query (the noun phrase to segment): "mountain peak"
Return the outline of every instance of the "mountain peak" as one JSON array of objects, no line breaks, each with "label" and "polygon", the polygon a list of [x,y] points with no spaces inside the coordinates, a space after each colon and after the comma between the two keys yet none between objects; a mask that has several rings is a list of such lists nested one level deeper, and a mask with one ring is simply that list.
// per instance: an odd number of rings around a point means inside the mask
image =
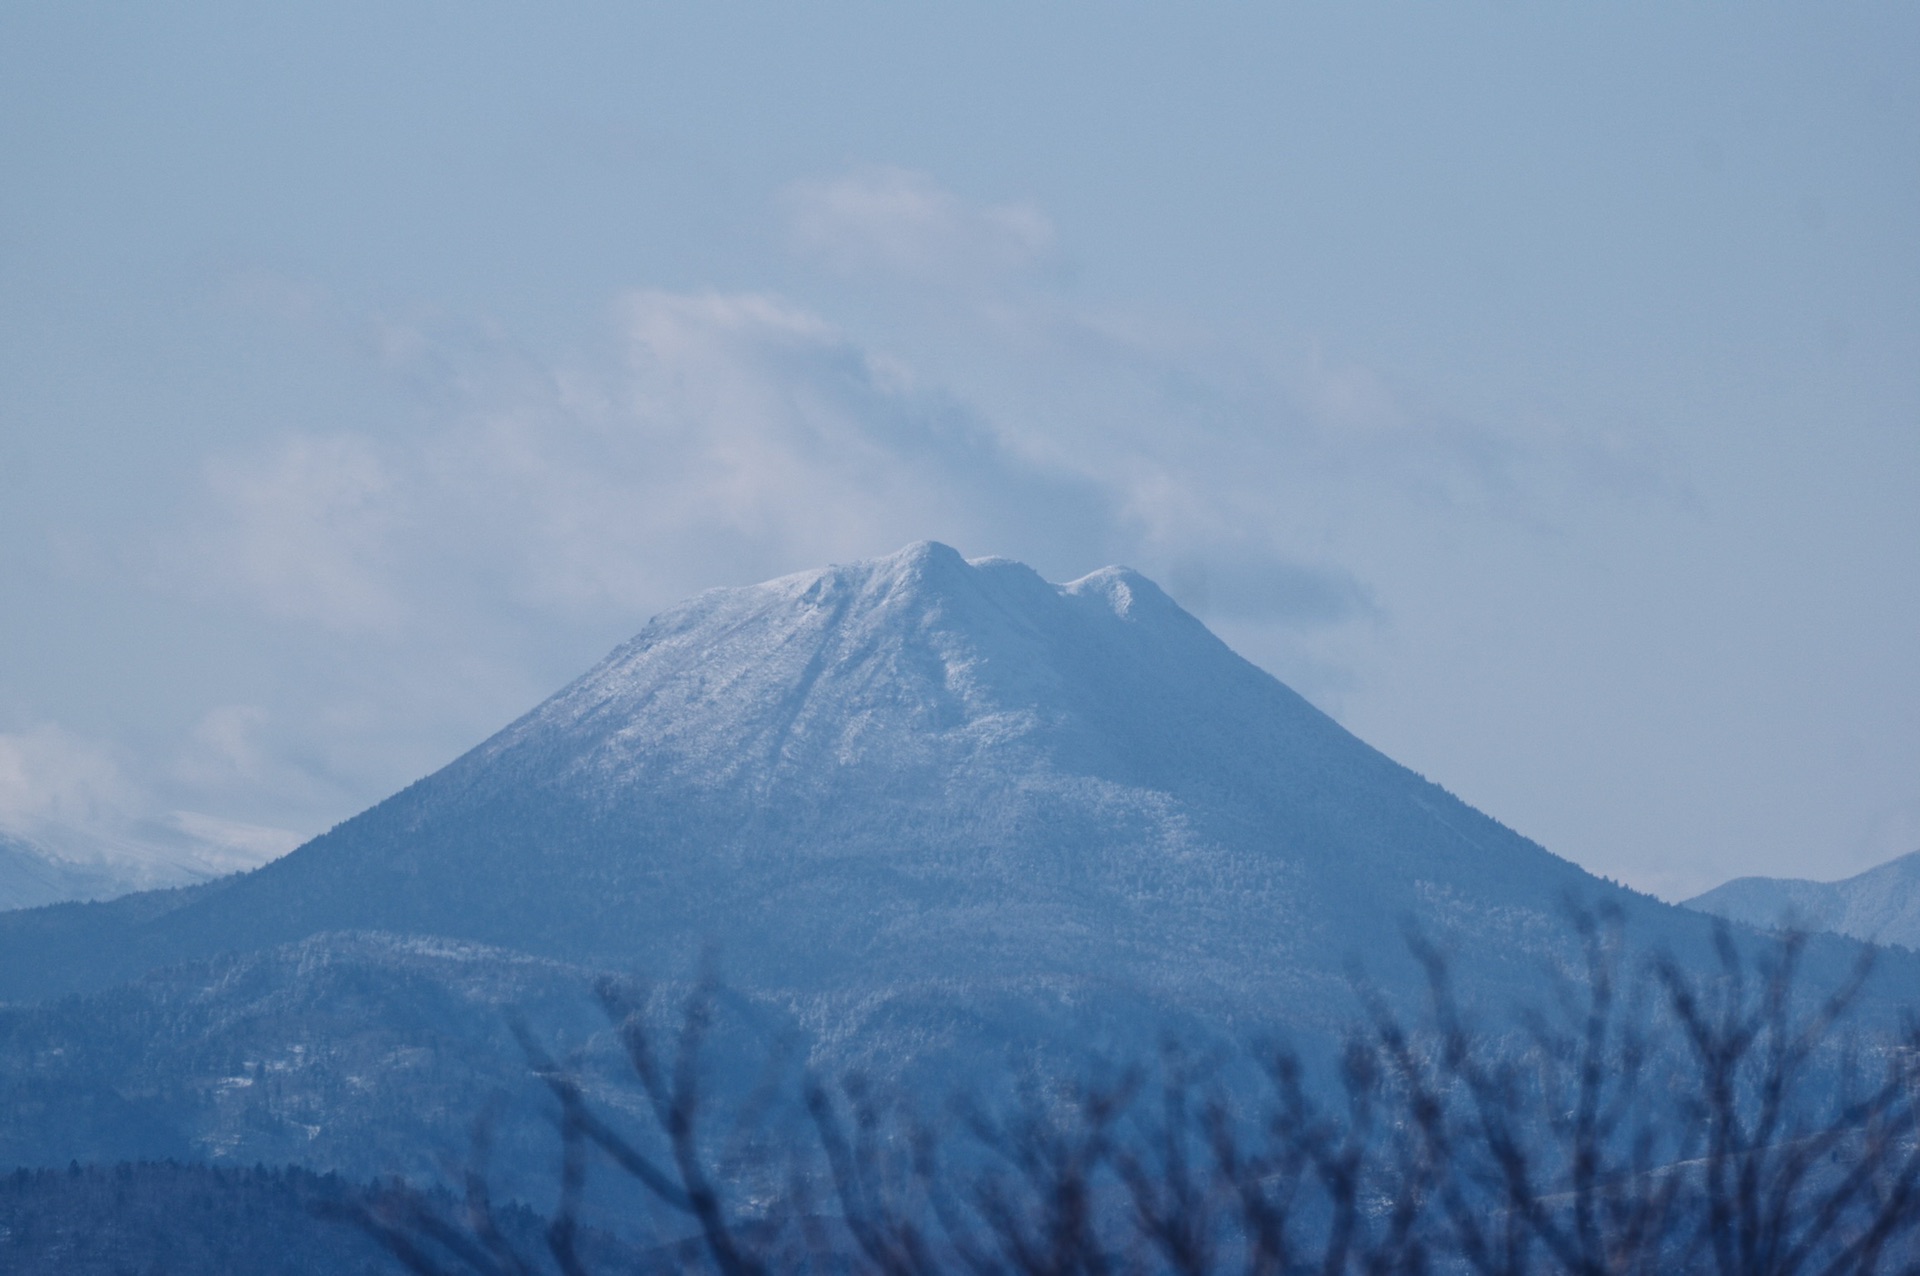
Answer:
[{"label": "mountain peak", "polygon": [[1151,623],[1156,620],[1183,622],[1196,626],[1200,624],[1154,582],[1135,570],[1122,566],[1108,566],[1061,586],[1062,593],[1070,597],[1099,602],[1117,618],[1135,623]]},{"label": "mountain peak", "polygon": [[1251,682],[1298,701],[1219,642],[1152,582],[1127,567],[1107,567],[1064,585],[1050,584],[1022,562],[996,557],[968,560],[946,545],[922,540],[886,556],[792,575],[759,585],[710,591],[663,614],[598,666],[487,747],[494,752],[527,747],[595,752],[605,774],[664,764],[683,752],[700,756],[699,768],[713,777],[776,755],[791,760],[830,743],[841,763],[881,741],[900,758],[922,754],[956,735],[984,732],[1006,746],[1046,725],[1084,733],[1089,717],[1106,719],[1104,734],[1126,734],[1112,715],[1137,713],[1170,694],[1223,702],[1239,698],[1231,686]]},{"label": "mountain peak", "polygon": [[1343,1005],[1347,958],[1395,948],[1402,919],[1423,916],[1435,929],[1521,935],[1546,924],[1566,892],[1610,890],[1369,748],[1271,676],[1238,656],[1141,573],[1112,566],[1060,585],[1007,558],[967,559],[948,545],[923,540],[887,556],[704,593],[663,613],[581,678],[456,762],[312,843],[166,920],[170,932],[287,943],[323,929],[430,933],[666,973],[718,942],[736,979],[762,989],[866,991],[1084,981],[1273,1008],[1316,988]]},{"label": "mountain peak", "polygon": [[924,574],[938,570],[955,571],[968,565],[967,561],[959,551],[941,542],[930,540],[917,540],[890,554],[870,561],[877,568],[890,568],[906,573]]},{"label": "mountain peak", "polygon": [[900,594],[935,592],[953,588],[964,580],[970,565],[956,549],[936,541],[924,540],[912,543],[886,556],[806,571],[749,589],[777,588],[786,583],[801,584],[815,597],[848,586],[874,599]]}]

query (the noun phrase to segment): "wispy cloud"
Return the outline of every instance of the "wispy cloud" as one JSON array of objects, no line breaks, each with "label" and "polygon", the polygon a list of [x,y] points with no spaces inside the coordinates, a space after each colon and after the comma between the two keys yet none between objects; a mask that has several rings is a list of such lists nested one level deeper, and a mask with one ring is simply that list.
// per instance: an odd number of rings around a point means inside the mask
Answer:
[{"label": "wispy cloud", "polygon": [[794,182],[783,196],[793,243],[798,250],[846,273],[891,275],[948,288],[978,288],[1030,276],[1055,264],[1056,232],[1050,217],[1030,203],[972,204],[942,187],[928,174],[892,167],[866,167],[838,177]]},{"label": "wispy cloud", "polygon": [[375,344],[390,373],[431,386],[439,414],[409,433],[290,433],[262,450],[218,458],[208,465],[209,513],[171,568],[201,588],[247,597],[271,615],[382,637],[487,622],[504,608],[575,615],[646,611],[703,586],[886,549],[921,536],[1078,567],[1120,557],[1168,575],[1200,609],[1285,630],[1377,621],[1391,609],[1345,565],[1330,526],[1365,518],[1402,523],[1471,513],[1550,529],[1583,499],[1658,487],[1658,469],[1615,440],[1591,439],[1540,418],[1478,423],[1429,409],[1373,371],[1309,346],[1293,357],[1249,349],[1174,319],[1095,308],[1032,278],[1056,250],[1052,224],[1028,203],[970,204],[923,175],[893,168],[794,184],[783,196],[795,244],[838,268],[890,277],[927,297],[965,297],[966,304],[942,308],[938,340],[910,322],[864,338],[792,299],[762,292],[633,290],[613,307],[617,361],[539,359],[483,328],[382,321]]},{"label": "wispy cloud", "polygon": [[1316,341],[1294,363],[1278,370],[1278,378],[1299,406],[1305,448],[1328,473],[1356,490],[1365,489],[1449,514],[1473,514],[1552,536],[1591,508],[1655,501],[1686,505],[1693,498],[1667,462],[1622,432],[1581,430],[1541,409],[1515,410],[1497,418],[1464,416],[1358,362],[1336,358]]},{"label": "wispy cloud", "polygon": [[[389,634],[514,606],[570,612],[657,607],[717,580],[744,579],[806,563],[869,554],[924,535],[1014,552],[1037,537],[1096,553],[1117,543],[1118,503],[1082,476],[1014,454],[959,398],[920,383],[908,366],[863,347],[822,317],[770,295],[635,291],[616,307],[622,359],[615,367],[537,368],[518,378],[482,377],[440,424],[408,438],[375,440],[350,432],[287,435],[261,453],[223,458],[209,468],[209,506],[167,569],[199,590],[244,596],[269,613],[354,633]],[[464,337],[415,332],[391,344],[416,363],[457,370],[471,360],[514,357]]]},{"label": "wispy cloud", "polygon": [[[291,849],[300,838],[287,830],[183,810],[167,810],[150,776],[120,749],[49,723],[25,731],[0,734],[0,832],[18,837],[54,857],[99,868],[123,890],[168,885],[255,866]],[[234,740],[197,741],[230,751]],[[225,730],[213,714],[215,734]]]},{"label": "wispy cloud", "polygon": [[24,731],[0,734],[0,826],[21,833],[50,822],[94,823],[118,813],[125,807],[131,788],[114,750],[54,725],[43,724]]},{"label": "wispy cloud", "polygon": [[[864,169],[792,186],[785,195],[791,235],[803,252],[870,281],[893,284],[890,337],[921,352],[934,352],[951,391],[966,398],[1012,450],[1090,477],[1129,510],[1164,565],[1201,553],[1194,542],[1214,542],[1224,558],[1253,552],[1297,559],[1327,510],[1367,505],[1396,518],[1483,517],[1551,536],[1597,505],[1689,499],[1664,462],[1623,433],[1578,429],[1535,407],[1470,418],[1313,339],[1290,351],[1216,331],[1175,314],[1128,310],[1083,300],[1052,271],[1061,255],[1050,220],[1029,203],[971,204],[923,174],[897,169]],[[1275,517],[1282,504],[1304,518]]]},{"label": "wispy cloud", "polygon": [[293,434],[258,456],[217,458],[207,465],[208,491],[225,524],[170,565],[175,572],[188,564],[197,576],[208,569],[241,587],[276,616],[323,623],[339,629],[389,631],[403,623],[409,606],[403,591],[385,577],[384,559],[408,510],[393,464],[371,440],[348,432],[327,435]]},{"label": "wispy cloud", "polygon": [[[872,554],[925,535],[950,540],[972,552],[1005,552],[1084,568],[1123,558],[1209,585],[1188,590],[1196,605],[1283,626],[1313,628],[1377,614],[1364,587],[1335,564],[1288,553],[1272,494],[1298,460],[1298,440],[1231,418],[1209,428],[1191,390],[1165,390],[1164,354],[1141,352],[1134,370],[1159,392],[1124,386],[1125,407],[1099,416],[1101,390],[1075,412],[1019,403],[983,406],[895,355],[865,345],[821,315],[770,294],[637,290],[614,308],[622,357],[616,366],[538,366],[469,334],[388,333],[401,361],[472,388],[440,424],[408,439],[291,435],[260,455],[224,459],[211,469],[212,517],[199,528],[188,563],[200,588],[244,594],[268,612],[355,633],[473,622],[504,606],[572,614],[653,609],[716,581],[745,580],[810,563]],[[517,376],[465,374],[473,361],[523,365]],[[1126,356],[1106,349],[1102,366]]]}]

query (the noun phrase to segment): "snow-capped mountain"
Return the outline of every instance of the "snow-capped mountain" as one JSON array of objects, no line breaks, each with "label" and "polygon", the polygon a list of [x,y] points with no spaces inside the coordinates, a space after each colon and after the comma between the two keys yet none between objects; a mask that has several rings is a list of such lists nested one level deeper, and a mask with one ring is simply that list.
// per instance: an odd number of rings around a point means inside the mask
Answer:
[{"label": "snow-capped mountain", "polygon": [[590,965],[682,975],[711,947],[741,989],[809,1004],[811,1019],[851,1039],[872,1023],[911,1020],[925,1034],[940,1016],[1063,1000],[1116,1015],[1204,1014],[1221,1023],[1330,1022],[1352,1012],[1347,973],[1357,959],[1389,988],[1415,984],[1400,935],[1409,921],[1457,950],[1461,977],[1491,988],[1533,988],[1542,963],[1565,951],[1564,901],[1618,904],[1648,942],[1683,948],[1703,942],[1705,920],[1593,878],[1386,758],[1231,650],[1145,578],[1119,567],[1055,586],[1020,564],[922,543],[885,558],[705,594],[666,613],[571,686],[443,770],[258,871],[183,892],[0,917],[0,996],[19,1001],[110,985],[166,963],[298,942],[320,932],[352,930],[448,936]]},{"label": "snow-capped mountain", "polygon": [[1854,876],[1833,882],[1757,877],[1737,878],[1686,902],[1688,907],[1762,928],[1789,927],[1829,932],[1868,942],[1899,945],[1920,951],[1920,851],[1915,851]]},{"label": "snow-capped mountain", "polygon": [[[551,1010],[605,969],[679,980],[713,948],[738,1006],[771,1037],[802,1041],[812,1066],[939,1080],[993,1074],[992,1060],[1077,1063],[1085,1050],[1149,1051],[1162,1028],[1220,1038],[1282,1031],[1325,1044],[1355,1015],[1354,965],[1390,1000],[1416,1004],[1423,985],[1402,941],[1408,923],[1453,952],[1456,985],[1488,1015],[1540,996],[1543,969],[1572,957],[1567,901],[1619,908],[1636,943],[1709,963],[1712,920],[1593,878],[1388,759],[1224,645],[1142,576],[1113,568],[1058,586],[1018,564],[921,543],[888,557],[705,594],[664,614],[579,680],[446,768],[261,869],[191,888],[0,914],[0,1027],[0,1077],[47,1119],[0,1122],[0,1160],[59,1165],[81,1155],[281,1158],[371,1175],[407,1147],[458,1143],[486,1086],[525,1080],[525,1060],[499,1042],[506,1008]],[[1895,953],[1875,974],[1883,1008],[1917,985],[1920,962]],[[1839,978],[1855,946],[1832,938],[1810,948],[1809,979]],[[580,997],[565,1036],[577,1044],[594,1025]]]}]

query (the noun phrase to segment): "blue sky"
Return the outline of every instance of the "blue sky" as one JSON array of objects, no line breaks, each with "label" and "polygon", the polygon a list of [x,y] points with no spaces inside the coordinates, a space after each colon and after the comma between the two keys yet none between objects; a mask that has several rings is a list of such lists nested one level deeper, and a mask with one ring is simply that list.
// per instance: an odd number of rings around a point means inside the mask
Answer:
[{"label": "blue sky", "polygon": [[1154,575],[1233,643],[1387,752],[1593,870],[1675,897],[1747,871],[1838,877],[1920,844],[1920,10],[1898,5],[785,6],[156,6],[14,4],[0,14],[0,826],[150,841],[159,826],[261,846],[317,831],[474,744],[687,593],[934,538],[1027,560],[1056,580],[1122,560]]}]

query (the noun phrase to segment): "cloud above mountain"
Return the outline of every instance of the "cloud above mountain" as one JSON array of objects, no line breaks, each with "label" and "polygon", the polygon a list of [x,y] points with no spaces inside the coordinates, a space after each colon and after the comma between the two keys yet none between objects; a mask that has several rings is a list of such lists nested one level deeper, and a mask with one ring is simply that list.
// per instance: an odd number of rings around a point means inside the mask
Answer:
[{"label": "cloud above mountain", "polygon": [[109,748],[51,724],[43,724],[27,730],[0,734],[0,829],[25,830],[49,821],[96,822],[123,806],[129,789],[120,762]]},{"label": "cloud above mountain", "polygon": [[1511,519],[1549,518],[1574,488],[1655,483],[1645,463],[1583,439],[1430,420],[1362,367],[1332,363],[1317,351],[1284,367],[1181,324],[1084,305],[1058,289],[1030,286],[1056,239],[1046,216],[1024,204],[971,205],[923,174],[879,168],[791,187],[783,197],[795,245],[835,268],[885,276],[925,299],[955,298],[927,332],[927,310],[889,331],[857,330],[789,297],[761,291],[633,289],[610,308],[613,358],[538,358],[479,325],[382,322],[377,344],[392,376],[433,381],[440,410],[402,432],[300,431],[207,462],[207,507],[162,574],[195,590],[242,595],[269,613],[347,633],[393,636],[487,615],[504,592],[516,607],[572,614],[612,608],[638,615],[715,581],[739,582],[934,536],[978,552],[1011,552],[1063,572],[1123,559],[1166,577],[1198,610],[1297,632],[1383,617],[1376,595],[1321,532],[1330,517],[1398,506],[1476,506]]},{"label": "cloud above mountain", "polygon": [[[1547,533],[1585,507],[1658,487],[1644,460],[1538,422],[1497,427],[1438,417],[1372,371],[1309,346],[1290,356],[1242,345],[1176,316],[1088,300],[1065,281],[1058,232],[1029,204],[969,202],[922,173],[870,168],[788,187],[778,201],[798,270],[826,271],[866,304],[808,303],[774,290],[634,287],[608,304],[599,348],[540,352],[497,325],[440,314],[411,318],[338,316],[383,376],[422,407],[380,424],[288,429],[206,457],[201,493],[147,556],[150,580],[168,591],[317,635],[313,661],[338,667],[244,728],[254,777],[312,808],[434,754],[415,723],[455,720],[477,736],[598,653],[571,646],[585,632],[608,644],[656,611],[700,590],[873,555],[923,537],[1031,562],[1057,580],[1120,561],[1144,570],[1241,648],[1325,703],[1349,685],[1351,644],[1391,630],[1392,598],[1376,577],[1383,541],[1464,517]],[[173,766],[159,785],[181,809],[216,809],[241,783],[210,763]]]},{"label": "cloud above mountain", "polygon": [[407,365],[495,365],[453,412],[409,437],[379,439],[352,432],[286,435],[251,455],[222,457],[208,466],[209,507],[173,572],[192,571],[195,588],[242,594],[269,612],[341,631],[391,636],[492,609],[503,585],[515,605],[561,612],[651,609],[719,580],[755,579],[793,565],[857,556],[925,533],[982,549],[1014,549],[1037,540],[1080,557],[1115,552],[1127,542],[1122,500],[1083,474],[1017,454],[957,396],[919,382],[910,367],[860,344],[821,316],[768,294],[637,290],[614,307],[621,357],[610,366],[536,366],[461,334],[409,333],[400,357]]}]

